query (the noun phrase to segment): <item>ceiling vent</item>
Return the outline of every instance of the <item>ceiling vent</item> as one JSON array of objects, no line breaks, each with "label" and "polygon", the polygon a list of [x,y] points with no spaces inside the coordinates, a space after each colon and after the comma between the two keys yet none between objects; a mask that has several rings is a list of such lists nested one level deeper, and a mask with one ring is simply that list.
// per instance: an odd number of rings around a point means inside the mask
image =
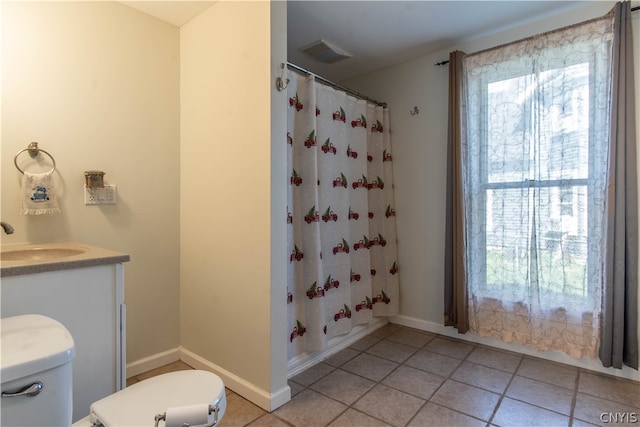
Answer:
[{"label": "ceiling vent", "polygon": [[321,39],[299,49],[304,52],[319,62],[330,64],[346,59],[351,58],[352,54],[326,41]]}]

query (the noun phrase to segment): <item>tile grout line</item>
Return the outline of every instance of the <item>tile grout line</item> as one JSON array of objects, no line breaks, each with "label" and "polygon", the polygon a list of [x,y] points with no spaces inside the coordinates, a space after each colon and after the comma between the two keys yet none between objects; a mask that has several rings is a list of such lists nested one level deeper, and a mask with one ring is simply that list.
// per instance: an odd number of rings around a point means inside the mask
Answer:
[{"label": "tile grout line", "polygon": [[[396,390],[406,393],[414,397],[419,398],[425,401],[408,420],[405,424],[405,426],[409,425],[421,411],[430,401],[431,397],[433,396],[446,380],[446,378],[427,399],[422,398],[398,389],[390,387]],[[440,335],[436,334],[430,338],[425,344],[420,347],[416,348],[416,350],[397,367],[394,371],[401,366],[405,366],[414,369],[418,369],[405,365],[405,364],[410,358],[414,356],[419,352],[424,350],[427,345]]]},{"label": "tile grout line", "polygon": [[[438,334],[423,334],[429,338],[425,343],[417,348],[405,343],[408,341],[390,339],[393,335],[402,330],[411,331],[411,328],[399,328],[383,336],[371,335],[376,341],[360,348],[347,347],[354,351],[355,355],[341,362],[337,365],[329,364],[326,360],[320,361],[330,368],[307,385],[289,379],[302,388],[296,395],[308,390],[323,396],[344,406],[343,410],[326,424],[330,425],[344,415],[350,409],[358,413],[387,424],[387,422],[375,415],[360,410],[353,407],[377,386],[381,385],[424,401],[420,406],[403,425],[410,425],[425,407],[429,403],[456,413],[481,421],[488,426],[493,422],[511,387],[524,363],[528,359],[525,355],[518,353],[518,363],[511,372],[493,367],[479,361],[478,363],[470,360],[471,355],[478,349],[485,347],[478,344],[463,343],[472,347],[461,359],[432,351],[428,346],[439,338],[459,343],[459,340]],[[477,417],[437,403],[431,400],[448,380],[499,395],[499,398],[487,420],[482,420]],[[311,388],[315,384],[338,370],[372,382],[372,386],[354,401],[348,404]],[[416,369],[444,379],[436,386],[427,398],[383,383],[388,378],[402,367]],[[508,373],[511,377],[500,394],[483,386],[470,384],[452,378],[462,367],[465,362]],[[425,351],[459,360],[457,366],[445,377],[431,371],[407,365],[407,362],[421,351]],[[396,364],[391,370],[378,380],[373,380],[357,373],[344,369],[344,366],[362,355],[378,358]],[[568,416],[566,412],[559,412],[519,398],[514,399],[519,402],[547,411],[553,412],[567,417],[569,426],[576,421],[575,416],[581,375],[585,373],[582,369],[577,369]],[[400,362],[393,359],[393,354],[387,357],[369,352],[378,344],[385,342],[393,344],[402,344],[412,349],[411,353]],[[524,375],[523,378],[549,385],[557,385],[546,381]],[[287,425],[293,425],[288,421],[277,416],[278,420],[283,422]],[[264,414],[251,422],[261,418]],[[502,350],[489,348],[496,351]]]},{"label": "tile grout line", "polygon": [[333,397],[325,395],[324,393],[311,389],[311,386],[332,373],[338,370],[354,375],[372,382],[377,383],[368,378],[362,376],[342,369],[342,366],[362,355],[366,353],[366,350],[372,347],[376,344],[386,339],[387,338],[375,337],[379,340],[374,344],[372,344],[363,349],[354,349],[352,346],[348,347],[358,352],[358,354],[344,362],[339,366],[330,365],[323,360],[315,367],[323,363],[333,369],[307,385],[303,385],[293,380],[292,381],[303,386],[305,388],[297,394],[299,394],[306,390],[308,390],[317,393],[342,405],[347,406],[344,410],[338,413],[333,419],[329,421],[327,425],[329,425],[336,420],[350,409],[357,410],[351,407],[371,390],[375,387],[375,385],[352,403],[353,404],[348,405],[333,398]]},{"label": "tile grout line", "polygon": [[516,374],[520,368],[525,358],[521,355],[518,363],[514,370],[511,374],[511,377],[504,389],[491,415],[487,421],[487,426],[491,425],[497,413],[501,406],[503,401],[507,394],[509,388],[513,382],[516,376]]},{"label": "tile grout line", "polygon": [[[362,399],[374,388],[379,385],[390,388],[397,391],[425,401],[425,402],[408,421],[408,424],[429,400],[396,388],[381,383],[394,372],[402,366],[406,366],[405,362],[414,355],[425,348],[428,344],[440,335],[435,333],[426,343],[419,347],[415,347],[396,341],[389,339],[393,334],[401,329],[394,331],[383,337],[375,336],[379,339],[376,343],[372,344],[361,350],[357,350],[358,354],[341,365],[334,368],[333,372],[338,369],[342,371],[359,377],[374,383],[374,385],[349,405],[348,405],[322,393],[312,390],[320,394],[337,402],[347,406],[347,408],[335,417],[329,424],[337,419],[349,409],[358,412],[387,424],[385,421],[371,414],[364,413],[353,406]],[[342,367],[350,361],[358,357],[363,354],[398,364],[389,373],[377,381],[371,379],[355,373],[342,369]],[[411,355],[401,362],[397,362],[393,360],[370,353],[366,350],[369,350],[382,341],[386,341],[392,343],[405,345],[414,349]],[[331,373],[328,373],[304,388],[308,388]]]},{"label": "tile grout line", "polygon": [[[422,406],[411,418],[407,424],[408,425],[420,412],[428,403],[453,411],[460,414],[474,418],[480,420],[479,418],[470,415],[451,408],[449,408],[438,403],[431,401],[431,398],[437,394],[438,392],[448,380],[457,381],[452,377],[455,373],[475,350],[479,347],[474,343],[467,345],[471,345],[472,349],[467,353],[463,359],[456,359],[461,361],[456,367],[456,368],[451,371],[447,377],[443,377],[444,379]],[[433,341],[438,337],[443,335],[438,334],[423,346],[421,350],[423,350],[429,343]],[[440,353],[431,352],[435,354],[439,354]]]},{"label": "tile grout line", "polygon": [[[382,359],[397,363],[396,367],[378,381],[374,381],[370,379],[348,371],[344,371],[351,374],[359,376],[375,383],[371,388],[364,393],[350,405],[348,407],[343,413],[350,409],[362,413],[361,411],[353,407],[356,403],[362,399],[374,388],[378,385],[382,385],[390,388],[394,390],[409,394],[401,390],[399,390],[393,387],[382,384],[383,381],[399,368],[411,357],[421,350],[431,341],[436,337],[433,337],[422,346],[415,348],[414,352],[402,362],[396,362],[392,360],[369,353],[366,351],[383,341],[405,345],[405,344],[388,339],[391,335],[401,329],[399,329],[394,332],[389,334],[384,337],[381,337],[379,341],[363,350],[362,350],[360,354],[365,353],[371,356],[378,357]],[[363,413],[368,416],[387,424],[386,422],[370,414]],[[417,398],[417,396],[410,395]],[[424,406],[424,404],[420,407]]]},{"label": "tile grout line", "polygon": [[[430,402],[435,406],[482,422],[489,427],[494,422],[501,406],[507,398],[547,411],[567,417],[569,425],[582,421],[576,418],[577,412],[577,403],[581,394],[609,402],[616,402],[611,394],[604,396],[595,389],[591,388],[580,392],[580,385],[587,375],[594,375],[637,384],[637,381],[629,381],[623,378],[597,373],[581,368],[576,369],[572,389],[538,377],[519,372],[525,366],[525,362],[531,358],[520,353],[515,353],[518,357],[518,362],[512,371],[500,369],[489,363],[484,359],[472,358],[475,352],[483,348],[501,352],[502,350],[474,343],[462,342],[455,338],[432,333],[414,332],[428,338],[424,344],[415,347],[406,343],[418,344],[412,337],[402,336],[393,337],[397,333],[403,331],[412,332],[412,328],[400,327],[384,335],[371,335],[372,339],[360,348],[348,347],[352,350],[346,354],[347,358],[336,364],[329,364],[326,359],[319,362],[325,365],[318,373],[311,375],[312,381],[306,385],[289,379],[299,390],[296,395],[306,391],[314,392],[344,406],[343,410],[327,423],[327,425],[335,422],[351,409],[359,414],[363,415],[387,424],[398,425],[391,421],[386,422],[382,419],[354,407],[361,400],[376,386],[380,385],[424,401],[403,425],[408,425],[415,421],[418,416]],[[431,401],[433,397],[439,392],[447,381],[451,381],[498,395],[499,397],[487,421],[436,402]],[[517,377],[544,384],[562,388],[573,393],[566,395],[571,397],[569,412],[560,412],[532,402],[528,396],[514,397],[508,395],[510,389]],[[372,386],[349,405],[312,388],[316,383],[338,371],[353,375],[371,382]],[[428,397],[424,393],[420,396],[421,390],[406,391],[391,385],[383,384],[385,380],[402,368],[413,369],[433,375],[443,380],[430,393]],[[501,394],[488,387],[485,381],[475,384],[467,384],[464,379],[455,379],[454,375],[462,369],[463,364],[472,364],[508,373],[511,375]],[[361,375],[342,368],[354,359],[363,355],[377,358],[396,364],[390,371],[377,381]],[[457,364],[445,378],[441,373],[415,366],[408,366],[407,362],[422,351],[457,360]],[[381,356],[372,352],[374,347],[382,343],[404,345],[412,350],[400,363],[395,357],[402,355],[406,350],[395,354],[389,351],[386,356]],[[448,354],[446,347],[430,348],[429,345],[438,339],[469,345],[471,349],[461,358],[451,356],[451,354],[460,354],[454,346]],[[275,411],[269,412],[263,410],[261,414],[254,418],[241,424],[245,426],[261,424],[257,421],[262,419],[262,423],[269,423],[267,416],[273,415],[276,420],[287,426],[298,427],[290,421],[277,415]],[[127,379],[136,382],[144,380],[148,373],[144,373]],[[164,366],[151,371],[162,373]],[[402,383],[397,383],[397,387],[402,387]],[[228,387],[226,392],[233,393]],[[239,399],[244,399],[241,395],[237,395]],[[531,360],[540,360],[538,357]],[[182,369],[176,368],[170,371]],[[514,352],[503,352],[508,354]]]},{"label": "tile grout line", "polygon": [[577,372],[576,377],[574,381],[574,386],[572,399],[569,420],[569,425],[572,426],[574,422],[575,418],[574,419],[575,413],[575,409],[577,402],[578,393],[581,374],[582,373],[582,369],[577,369]]}]

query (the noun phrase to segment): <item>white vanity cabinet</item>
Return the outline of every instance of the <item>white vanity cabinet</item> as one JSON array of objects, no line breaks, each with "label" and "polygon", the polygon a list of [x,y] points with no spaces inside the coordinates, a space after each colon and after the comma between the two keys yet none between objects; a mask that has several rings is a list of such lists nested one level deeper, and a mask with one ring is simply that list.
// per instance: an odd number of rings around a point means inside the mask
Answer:
[{"label": "white vanity cabinet", "polygon": [[120,262],[86,266],[81,262],[75,264],[66,265],[67,269],[3,276],[0,283],[1,293],[1,316],[6,317],[24,314],[41,314],[58,320],[69,330],[74,340],[76,353],[72,362],[73,372],[73,421],[88,416],[90,404],[125,387],[126,383],[125,342],[124,265]]}]

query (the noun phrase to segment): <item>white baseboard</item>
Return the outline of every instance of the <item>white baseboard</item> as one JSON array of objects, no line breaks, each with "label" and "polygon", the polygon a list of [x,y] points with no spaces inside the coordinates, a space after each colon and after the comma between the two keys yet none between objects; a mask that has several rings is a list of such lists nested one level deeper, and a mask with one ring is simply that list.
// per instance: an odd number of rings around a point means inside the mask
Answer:
[{"label": "white baseboard", "polygon": [[287,403],[291,398],[291,391],[288,385],[273,393],[268,392],[231,373],[198,355],[182,347],[173,349],[150,356],[131,363],[127,365],[127,378],[149,371],[180,360],[196,369],[206,370],[214,373],[222,379],[226,387],[257,405],[263,409],[270,412]]},{"label": "white baseboard", "polygon": [[[127,365],[127,378],[131,377],[156,368],[181,360],[192,367],[213,372],[221,378],[227,388],[242,396],[263,409],[270,412],[287,403],[291,398],[291,388],[287,385],[272,393],[262,389],[198,355],[182,347],[173,349],[138,360]],[[355,326],[349,334],[331,339],[329,343],[329,349],[325,352],[314,354],[302,354],[288,362],[288,378],[293,376],[346,348],[365,336],[388,323],[387,318],[376,318],[370,324]]]},{"label": "white baseboard", "polygon": [[288,379],[319,363],[353,344],[365,336],[388,323],[387,318],[374,318],[373,321],[365,325],[357,325],[347,334],[330,339],[328,345],[328,349],[320,353],[303,353],[289,360],[287,367],[288,375]]},{"label": "white baseboard", "polygon": [[287,402],[291,399],[291,388],[287,385],[276,391],[271,393],[255,385],[188,350],[184,348],[180,348],[180,360],[195,368],[210,371],[219,376],[223,381],[225,386],[263,409],[269,412],[273,411]]},{"label": "white baseboard", "polygon": [[[376,319],[369,324],[356,326],[348,335],[333,338],[329,343],[329,349],[321,353],[299,355],[288,362],[288,379],[330,357],[353,344],[360,339],[389,322],[400,325],[510,351],[582,368],[640,382],[640,373],[628,367],[622,369],[604,368],[595,360],[575,359],[561,352],[538,352],[523,346],[505,343],[497,340],[480,337],[472,333],[460,334],[455,328],[424,320],[405,316],[396,316],[388,319]],[[127,378],[181,360],[195,368],[211,371],[220,377],[228,388],[265,410],[271,412],[291,400],[291,388],[287,385],[272,393],[266,391],[188,350],[182,347],[178,347],[127,364]]]},{"label": "white baseboard", "polygon": [[133,362],[126,365],[126,377],[129,378],[137,375],[180,360],[180,347],[178,347],[173,349],[162,352]]},{"label": "white baseboard", "polygon": [[544,352],[536,351],[522,345],[506,343],[502,341],[494,339],[481,337],[469,332],[465,334],[460,334],[455,328],[420,319],[404,316],[396,316],[388,319],[390,322],[396,324],[468,341],[522,354],[565,364],[618,377],[636,381],[640,381],[640,372],[625,366],[621,369],[607,368],[603,367],[599,360],[583,359],[576,359],[562,352],[556,351],[550,351]]}]

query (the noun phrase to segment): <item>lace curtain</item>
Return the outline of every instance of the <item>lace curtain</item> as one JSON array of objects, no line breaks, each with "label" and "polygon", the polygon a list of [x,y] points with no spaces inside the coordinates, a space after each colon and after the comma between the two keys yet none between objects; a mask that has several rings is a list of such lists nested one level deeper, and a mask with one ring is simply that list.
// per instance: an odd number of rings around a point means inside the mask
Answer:
[{"label": "lace curtain", "polygon": [[599,337],[599,310],[601,303],[605,226],[605,193],[608,162],[609,100],[611,65],[612,17],[608,16],[465,57],[463,61],[464,93],[462,100],[462,168],[466,253],[466,278],[468,289],[469,327],[479,335],[526,345],[537,350],[561,350],[574,357],[596,357]]}]

